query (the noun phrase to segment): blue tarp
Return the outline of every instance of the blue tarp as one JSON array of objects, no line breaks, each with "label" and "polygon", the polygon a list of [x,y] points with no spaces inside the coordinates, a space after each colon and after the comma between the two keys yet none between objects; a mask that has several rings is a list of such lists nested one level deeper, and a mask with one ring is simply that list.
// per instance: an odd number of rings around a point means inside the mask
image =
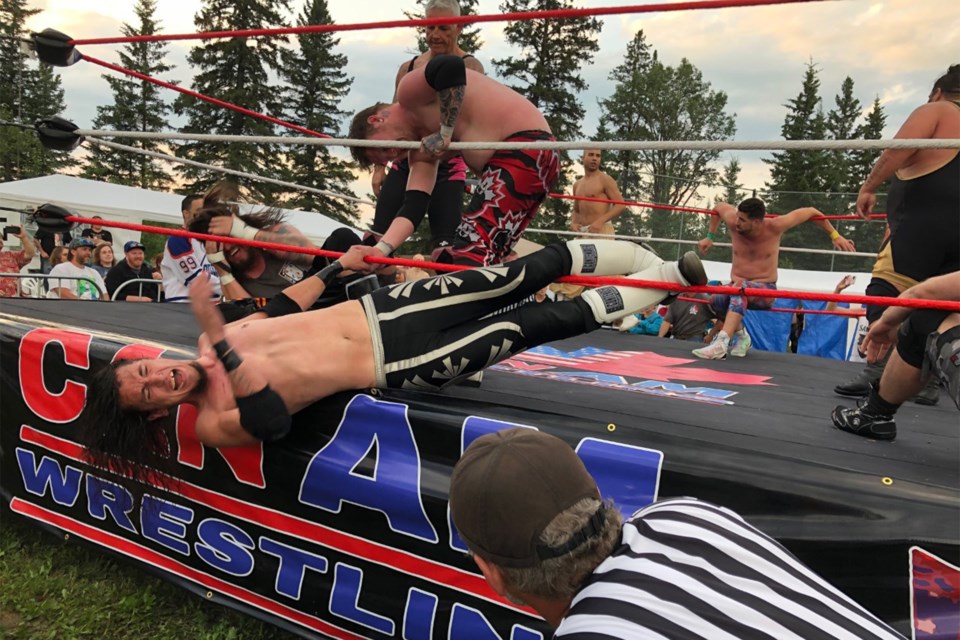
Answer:
[{"label": "blue tarp", "polygon": [[[798,344],[798,353],[841,360],[849,360],[852,352],[853,342],[857,337],[856,331],[851,331],[851,324],[856,322],[856,318],[818,314],[805,314],[804,319],[804,328]],[[783,352],[787,350],[792,315],[784,312],[754,311],[748,310],[745,316],[745,325],[752,339],[754,348],[766,351]],[[773,306],[779,308],[794,308],[800,302],[800,309],[823,310],[827,303],[821,301],[798,301],[790,299],[776,299]],[[841,304],[840,308],[848,308],[849,305]]]},{"label": "blue tarp", "polygon": [[[766,351],[783,352],[787,350],[792,315],[784,312],[754,311],[748,309],[744,317],[745,326],[752,339],[753,348]],[[779,308],[791,308],[796,306],[795,300],[777,298],[772,306]]]}]

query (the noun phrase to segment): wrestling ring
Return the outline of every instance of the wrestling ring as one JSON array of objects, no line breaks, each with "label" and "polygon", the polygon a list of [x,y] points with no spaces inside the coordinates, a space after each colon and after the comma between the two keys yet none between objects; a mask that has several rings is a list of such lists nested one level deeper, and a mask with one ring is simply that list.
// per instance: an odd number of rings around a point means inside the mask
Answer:
[{"label": "wrestling ring", "polygon": [[[509,603],[489,590],[453,527],[446,501],[451,469],[467,445],[483,433],[518,425],[549,431],[574,446],[603,491],[628,513],[661,497],[692,496],[729,507],[784,544],[807,565],[886,622],[919,639],[916,623],[939,611],[938,625],[960,624],[949,609],[960,591],[960,449],[956,410],[946,401],[932,408],[906,403],[896,417],[901,433],[895,443],[880,443],[839,433],[830,423],[834,386],[847,380],[861,364],[755,349],[748,358],[704,362],[690,356],[690,342],[601,331],[532,349],[487,369],[480,387],[457,385],[438,393],[381,389],[336,394],[296,414],[292,433],[278,444],[219,450],[202,447],[193,431],[196,409],[182,404],[165,425],[181,481],[176,492],[154,485],[136,505],[129,478],[88,465],[70,432],[85,403],[87,375],[112,360],[145,357],[191,358],[199,332],[187,305],[151,305],[149,315],[137,304],[5,298],[0,313],[0,405],[0,489],[11,510],[37,524],[111,554],[213,601],[236,608],[305,637],[423,639],[433,637],[527,640],[549,637],[548,629],[532,610]],[[66,149],[89,143],[180,162],[184,160],[101,139],[134,138],[412,148],[419,143],[336,139],[275,119],[274,124],[301,130],[305,137],[248,137],[86,130],[59,119],[38,124],[38,131]],[[520,145],[561,149],[820,149],[957,148],[958,140],[873,140],[867,141],[557,142]],[[703,285],[682,291],[776,297],[787,324],[797,301],[827,301],[960,310],[960,303]],[[705,2],[416,21],[326,26],[323,30],[376,28],[768,4],[769,2]],[[100,219],[101,226],[336,257],[337,253]],[[675,283],[570,276],[562,281],[589,286],[612,283],[677,291]],[[130,41],[110,38],[62,43],[61,54],[127,72],[79,52],[75,46]],[[449,271],[452,265],[385,257],[372,262]],[[452,148],[516,148],[517,144],[456,142]],[[254,37],[265,32],[214,34],[207,37]],[[91,219],[73,215],[72,224],[91,224]],[[678,207],[633,202],[650,209]],[[324,197],[352,197],[316,189]]]}]

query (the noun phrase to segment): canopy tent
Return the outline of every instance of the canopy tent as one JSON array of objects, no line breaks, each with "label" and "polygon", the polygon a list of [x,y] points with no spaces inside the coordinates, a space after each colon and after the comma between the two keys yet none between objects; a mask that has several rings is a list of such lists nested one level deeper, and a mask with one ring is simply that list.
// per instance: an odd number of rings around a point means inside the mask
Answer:
[{"label": "canopy tent", "polygon": [[[46,203],[53,203],[69,208],[84,217],[99,215],[107,220],[148,224],[152,221],[182,225],[181,208],[182,195],[152,191],[138,188],[95,181],[67,175],[51,175],[42,177],[0,184],[0,206],[14,208],[34,207]],[[289,210],[283,210],[287,215],[287,221],[299,229],[319,246],[332,231],[345,225],[319,213]],[[121,246],[126,240],[140,240],[140,233],[121,229],[111,229],[115,246]],[[13,214],[0,215],[14,223]]]}]

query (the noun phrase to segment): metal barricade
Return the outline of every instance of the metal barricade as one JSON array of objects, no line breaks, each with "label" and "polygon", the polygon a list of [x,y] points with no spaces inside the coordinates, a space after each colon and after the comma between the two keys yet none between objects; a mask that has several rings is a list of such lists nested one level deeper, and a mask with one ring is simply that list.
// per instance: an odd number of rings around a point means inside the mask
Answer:
[{"label": "metal barricade", "polygon": [[[105,300],[105,293],[99,286],[96,281],[84,276],[67,276],[33,273],[0,273],[0,278],[13,278],[17,280],[17,297],[41,298],[52,297],[59,298],[59,295],[52,296],[53,290],[59,288],[67,288],[58,286],[54,287],[49,286],[51,280],[61,281],[64,280],[72,280],[88,282],[97,292],[97,296],[96,300],[101,301]],[[31,286],[31,295],[23,295],[23,282],[28,279],[40,282],[46,282],[47,287],[35,286]]]},{"label": "metal barricade", "polygon": [[114,292],[112,297],[116,300],[121,291],[125,289],[128,285],[135,284],[139,284],[139,287],[137,295],[142,297],[144,284],[156,285],[156,302],[160,302],[163,291],[162,283],[160,280],[149,278],[137,278],[126,281],[118,286]]}]

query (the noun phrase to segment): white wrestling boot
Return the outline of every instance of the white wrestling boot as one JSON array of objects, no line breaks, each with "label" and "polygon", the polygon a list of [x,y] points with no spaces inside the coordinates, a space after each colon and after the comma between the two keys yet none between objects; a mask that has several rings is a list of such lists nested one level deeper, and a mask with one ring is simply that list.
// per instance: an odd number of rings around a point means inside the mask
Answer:
[{"label": "white wrestling boot", "polygon": [[[670,295],[668,291],[657,289],[651,289],[617,286],[605,286],[583,292],[581,297],[591,308],[597,321],[603,324],[608,324],[637,312],[646,307],[658,303]],[[685,286],[706,284],[707,278],[702,263],[695,252],[688,252],[677,262],[665,262],[654,254],[632,243],[623,243],[615,241],[600,241],[604,243],[613,243],[629,245],[637,258],[647,266],[643,269],[626,277],[633,279],[672,282]],[[615,275],[610,272],[602,275]]]},{"label": "white wrestling boot", "polygon": [[598,239],[600,240],[573,240],[566,243],[572,257],[571,275],[604,276],[619,276],[636,273],[660,264],[664,261],[654,253],[632,242],[616,240]]}]

